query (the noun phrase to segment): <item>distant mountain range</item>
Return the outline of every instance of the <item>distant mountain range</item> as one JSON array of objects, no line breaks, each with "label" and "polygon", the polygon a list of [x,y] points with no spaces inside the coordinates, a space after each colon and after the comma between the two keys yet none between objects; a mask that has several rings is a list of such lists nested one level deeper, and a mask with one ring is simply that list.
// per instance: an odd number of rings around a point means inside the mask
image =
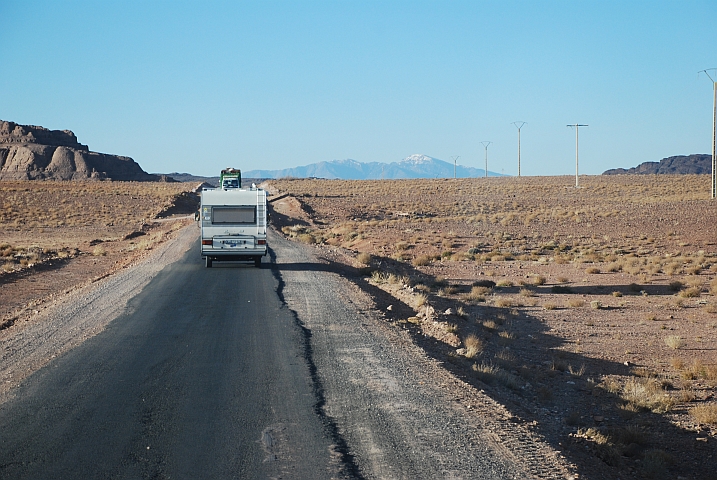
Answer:
[{"label": "distant mountain range", "polygon": [[635,167],[627,169],[621,168],[611,169],[604,172],[603,175],[629,174],[707,174],[711,173],[712,163],[712,157],[708,154],[691,154],[693,155],[674,156],[665,158],[657,162],[645,162]]},{"label": "distant mountain range", "polygon": [[[354,180],[377,179],[446,178],[454,178],[454,164],[425,155],[414,154],[398,162],[387,163],[373,162],[365,163],[350,159],[326,161],[303,166],[279,170],[253,170],[241,172],[244,177],[259,178],[284,178],[288,177],[301,178],[349,179]],[[457,165],[456,170],[456,176],[460,178],[485,176],[485,170]],[[504,176],[490,171],[488,176]]]}]

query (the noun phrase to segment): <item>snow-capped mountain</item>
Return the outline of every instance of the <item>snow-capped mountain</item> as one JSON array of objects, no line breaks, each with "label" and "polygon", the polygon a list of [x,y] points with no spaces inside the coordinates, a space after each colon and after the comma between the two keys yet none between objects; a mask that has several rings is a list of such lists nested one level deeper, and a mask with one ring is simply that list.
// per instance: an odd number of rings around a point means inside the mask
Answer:
[{"label": "snow-capped mountain", "polygon": [[[422,154],[414,154],[400,161],[389,163],[373,162],[365,163],[350,159],[325,161],[304,166],[280,170],[259,170],[243,171],[243,176],[249,178],[283,178],[287,177],[304,178],[311,177],[331,179],[398,179],[421,178],[454,178],[454,164]],[[485,175],[486,170],[457,165],[456,170],[456,176],[460,178],[475,177],[481,177]],[[489,176],[502,176],[489,171]]]}]

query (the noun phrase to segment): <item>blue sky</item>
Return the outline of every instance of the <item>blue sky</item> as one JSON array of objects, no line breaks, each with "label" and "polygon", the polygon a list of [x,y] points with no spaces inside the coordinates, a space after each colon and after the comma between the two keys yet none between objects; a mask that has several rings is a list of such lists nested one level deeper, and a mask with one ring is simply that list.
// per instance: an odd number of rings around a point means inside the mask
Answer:
[{"label": "blue sky", "polygon": [[483,141],[489,141],[489,170],[517,175],[517,131],[512,121],[525,121],[521,136],[522,175],[574,175],[575,134],[566,124],[579,122],[590,126],[580,130],[580,172],[588,175],[681,154],[711,153],[712,83],[697,71],[717,66],[714,23],[717,18],[716,1],[294,1],[66,1],[0,0],[0,119],[72,131],[94,151],[132,156],[146,171],[214,175],[223,167],[278,169],[335,159],[392,162],[418,152],[448,161],[457,154],[461,165],[484,167]]}]

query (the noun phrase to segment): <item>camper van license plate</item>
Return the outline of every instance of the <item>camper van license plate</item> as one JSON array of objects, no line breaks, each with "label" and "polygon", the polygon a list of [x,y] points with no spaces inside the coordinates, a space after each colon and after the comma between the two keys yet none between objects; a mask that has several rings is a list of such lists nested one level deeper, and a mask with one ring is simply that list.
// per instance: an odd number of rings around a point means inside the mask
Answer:
[{"label": "camper van license plate", "polygon": [[234,248],[245,248],[250,246],[254,246],[252,241],[252,245],[249,245],[250,240],[237,240],[231,239],[233,240],[222,240],[222,244],[227,247]]}]

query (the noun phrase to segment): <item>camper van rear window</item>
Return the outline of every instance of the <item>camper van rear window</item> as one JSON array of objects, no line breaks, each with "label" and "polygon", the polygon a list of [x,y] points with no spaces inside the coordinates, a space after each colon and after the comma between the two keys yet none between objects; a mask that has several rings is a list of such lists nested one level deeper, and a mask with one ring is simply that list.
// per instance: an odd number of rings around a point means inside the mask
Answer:
[{"label": "camper van rear window", "polygon": [[212,224],[256,224],[256,206],[238,206],[236,207],[213,207],[212,212]]}]

